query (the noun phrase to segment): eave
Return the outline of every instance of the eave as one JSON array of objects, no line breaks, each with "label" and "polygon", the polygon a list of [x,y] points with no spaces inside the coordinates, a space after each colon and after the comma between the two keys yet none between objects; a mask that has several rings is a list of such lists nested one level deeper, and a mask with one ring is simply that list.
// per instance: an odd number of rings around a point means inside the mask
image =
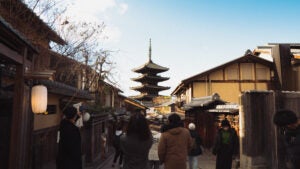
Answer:
[{"label": "eave", "polygon": [[145,75],[142,75],[136,78],[131,78],[131,80],[139,82],[149,81],[148,80],[159,82],[165,81],[171,79],[168,77],[154,76],[143,74]]},{"label": "eave", "polygon": [[164,72],[169,70],[169,68],[164,67],[154,63],[151,61],[148,62],[141,66],[137,68],[131,70],[134,72],[141,73],[149,72],[150,71],[158,73]]},{"label": "eave", "polygon": [[143,86],[131,87],[132,90],[143,91],[147,91],[151,90],[158,91],[167,90],[171,88],[169,87],[159,86],[149,85],[145,85]]}]

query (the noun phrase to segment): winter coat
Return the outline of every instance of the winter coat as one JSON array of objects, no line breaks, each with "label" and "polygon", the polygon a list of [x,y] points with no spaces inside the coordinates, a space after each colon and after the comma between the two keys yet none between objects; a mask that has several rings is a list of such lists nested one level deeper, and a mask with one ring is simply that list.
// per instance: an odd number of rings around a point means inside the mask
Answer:
[{"label": "winter coat", "polygon": [[82,156],[81,147],[81,138],[79,128],[69,121],[65,119],[61,121],[59,132],[60,130],[60,136],[58,152],[57,161],[57,169],[82,169],[82,159],[81,154]]},{"label": "winter coat", "polygon": [[238,153],[239,148],[238,143],[238,137],[236,132],[235,129],[231,128],[229,130],[229,135],[228,144],[224,144],[222,141],[222,133],[225,131],[222,129],[219,130],[215,139],[215,143],[213,149],[213,154],[216,155],[217,155],[216,164],[216,169],[231,169],[232,167],[232,165],[233,155],[237,155]]},{"label": "winter coat", "polygon": [[162,134],[159,142],[158,149],[158,155],[161,163],[164,163],[164,168],[167,169],[186,169],[186,163],[189,150],[190,151],[192,144],[192,139],[188,130],[182,127],[177,127],[175,128],[169,129],[163,133]]},{"label": "winter coat", "polygon": [[188,155],[191,156],[198,156],[202,154],[202,148],[201,150],[202,140],[199,134],[194,130],[190,130],[190,133],[194,143],[192,144],[196,146],[194,147],[192,147],[192,148]]},{"label": "winter coat", "polygon": [[123,134],[123,133],[124,132],[120,131],[117,130],[114,136],[113,141],[113,145],[116,150],[120,150],[120,139]]},{"label": "winter coat", "polygon": [[123,169],[149,169],[149,162],[148,157],[150,147],[151,149],[152,141],[152,137],[151,137],[147,140],[143,141],[139,140],[137,136],[128,136],[123,134],[121,137],[120,142],[121,150],[123,151],[124,159]]},{"label": "winter coat", "polygon": [[[231,128],[229,130],[230,134],[229,143],[228,145],[230,152],[231,155],[237,155],[238,153],[239,147],[238,142],[238,137],[236,132],[235,129]],[[213,149],[213,154],[217,155],[221,150],[224,145],[223,146],[222,139],[222,132],[225,130],[221,129],[220,128],[215,139],[215,141]]]},{"label": "winter coat", "polygon": [[300,127],[296,128],[298,129],[292,130],[287,130],[285,133],[285,143],[287,150],[288,155],[291,160],[291,161],[293,164],[295,169],[296,169],[300,168]]}]

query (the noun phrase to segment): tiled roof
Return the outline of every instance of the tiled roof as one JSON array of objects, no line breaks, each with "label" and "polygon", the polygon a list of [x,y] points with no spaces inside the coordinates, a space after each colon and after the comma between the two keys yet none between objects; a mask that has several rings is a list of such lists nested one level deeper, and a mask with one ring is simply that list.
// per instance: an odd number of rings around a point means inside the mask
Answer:
[{"label": "tiled roof", "polygon": [[0,16],[0,24],[4,25],[7,29],[8,29],[26,44],[36,51],[38,50],[27,40],[27,38],[24,37],[26,36],[23,36],[20,32],[15,29],[7,22]]},{"label": "tiled roof", "polygon": [[188,110],[192,109],[196,107],[204,107],[210,105],[212,103],[217,102],[215,101],[221,102],[225,102],[221,100],[219,95],[216,93],[214,94],[213,95],[199,98],[193,98],[191,102],[187,104],[185,104],[183,108],[184,110]]},{"label": "tiled roof", "polygon": [[146,71],[144,70],[150,70],[158,72],[164,72],[169,70],[169,68],[164,67],[152,62],[153,61],[150,61],[145,64],[139,67],[132,70],[133,71],[138,73],[142,73]]},{"label": "tiled roof", "polygon": [[47,87],[48,91],[51,93],[57,94],[74,97],[77,98],[86,99],[90,100],[93,99],[91,95],[90,95],[88,91],[81,90],[71,86],[67,85],[66,84],[54,81],[46,80],[40,80],[39,82]]},{"label": "tiled roof", "polygon": [[146,81],[148,80],[162,82],[160,81],[165,81],[169,79],[169,77],[154,76],[144,74],[136,78],[131,78],[131,80],[140,82],[141,81]]},{"label": "tiled roof", "polygon": [[131,89],[140,91],[143,90],[167,90],[171,88],[169,87],[160,86],[152,85],[141,85],[143,86],[131,87]]}]

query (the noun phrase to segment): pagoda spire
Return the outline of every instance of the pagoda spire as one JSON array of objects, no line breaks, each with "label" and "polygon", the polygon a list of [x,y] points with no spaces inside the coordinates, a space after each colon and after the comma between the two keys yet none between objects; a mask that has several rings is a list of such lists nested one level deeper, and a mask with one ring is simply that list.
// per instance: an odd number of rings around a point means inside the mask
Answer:
[{"label": "pagoda spire", "polygon": [[151,41],[151,37],[150,39],[149,52],[149,62],[152,62],[152,52]]}]

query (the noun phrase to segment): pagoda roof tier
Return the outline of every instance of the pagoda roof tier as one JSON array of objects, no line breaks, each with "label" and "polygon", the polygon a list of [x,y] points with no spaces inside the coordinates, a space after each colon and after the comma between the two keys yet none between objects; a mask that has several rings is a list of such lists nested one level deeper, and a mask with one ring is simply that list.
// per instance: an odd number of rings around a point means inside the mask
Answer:
[{"label": "pagoda roof tier", "polygon": [[139,94],[141,95],[131,96],[130,98],[138,100],[150,100],[153,101],[151,100],[159,95],[153,95],[143,94]]},{"label": "pagoda roof tier", "polygon": [[169,70],[169,68],[164,67],[157,64],[153,62],[151,61],[153,60],[149,60],[147,63],[139,67],[132,70],[133,71],[139,73],[149,73],[147,72],[159,73],[164,72]]},{"label": "pagoda roof tier", "polygon": [[160,86],[152,85],[141,85],[143,86],[131,87],[132,90],[141,91],[139,92],[150,91],[158,91],[167,90],[171,88],[169,87]]},{"label": "pagoda roof tier", "polygon": [[144,74],[136,78],[131,78],[131,80],[139,82],[144,82],[151,81],[160,82],[164,81],[169,80],[169,77],[167,77],[155,76],[151,75]]}]

